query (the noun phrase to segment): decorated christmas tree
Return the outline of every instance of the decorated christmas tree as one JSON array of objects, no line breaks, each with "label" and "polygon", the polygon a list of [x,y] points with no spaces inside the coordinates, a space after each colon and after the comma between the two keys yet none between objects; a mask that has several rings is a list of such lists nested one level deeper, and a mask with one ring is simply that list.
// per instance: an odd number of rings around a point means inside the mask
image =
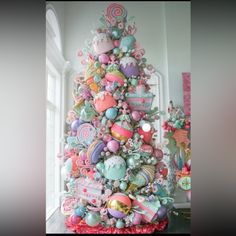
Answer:
[{"label": "decorated christmas tree", "polygon": [[190,201],[191,199],[191,131],[191,120],[190,115],[186,115],[183,110],[179,107],[175,107],[171,100],[168,109],[169,118],[164,122],[163,127],[165,131],[164,136],[168,141],[166,147],[168,148],[171,162],[173,167],[172,172],[174,172],[174,177],[173,181],[175,186],[186,193],[187,200]]},{"label": "decorated christmas tree", "polygon": [[63,197],[61,208],[62,213],[66,216],[66,225],[73,231],[80,233],[149,233],[163,230],[168,222],[168,212],[172,205],[173,201],[167,188],[168,170],[163,161],[163,151],[158,147],[157,140],[158,133],[153,124],[158,120],[161,114],[153,102],[155,94],[151,93],[148,81],[155,70],[143,56],[145,52],[135,38],[136,28],[133,16],[128,19],[126,9],[120,4],[113,3],[108,6],[100,20],[100,26],[95,30],[93,39],[83,50],[79,51],[78,55],[86,70],[75,78],[75,86],[73,96],[74,102],[73,109],[69,112],[66,120],[68,127],[68,132],[65,138],[64,161],[63,169],[66,173],[66,192]]}]

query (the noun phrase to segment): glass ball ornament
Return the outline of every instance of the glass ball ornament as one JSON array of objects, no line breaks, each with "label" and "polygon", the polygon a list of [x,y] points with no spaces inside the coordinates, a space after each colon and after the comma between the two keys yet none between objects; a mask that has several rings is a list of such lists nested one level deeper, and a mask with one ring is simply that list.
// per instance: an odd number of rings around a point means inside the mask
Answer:
[{"label": "glass ball ornament", "polygon": [[82,215],[83,217],[86,211],[86,207],[82,205],[81,205],[79,206],[75,209],[74,215],[75,213],[76,216],[80,216],[81,217]]},{"label": "glass ball ornament", "polygon": [[106,118],[111,119],[109,120],[114,120],[116,117],[118,113],[118,109],[116,108],[110,108],[106,110],[105,114]]},{"label": "glass ball ornament", "polygon": [[120,228],[118,229],[123,228],[124,228],[125,225],[123,221],[119,219],[120,220],[117,220],[116,224],[116,228]]},{"label": "glass ball ornament", "polygon": [[127,189],[127,183],[123,181],[122,183],[121,181],[119,188],[124,191]]},{"label": "glass ball ornament", "polygon": [[94,227],[98,225],[99,225],[99,224],[101,220],[100,214],[99,213],[90,211],[91,212],[88,212],[85,218],[85,220],[86,224],[92,227]]}]

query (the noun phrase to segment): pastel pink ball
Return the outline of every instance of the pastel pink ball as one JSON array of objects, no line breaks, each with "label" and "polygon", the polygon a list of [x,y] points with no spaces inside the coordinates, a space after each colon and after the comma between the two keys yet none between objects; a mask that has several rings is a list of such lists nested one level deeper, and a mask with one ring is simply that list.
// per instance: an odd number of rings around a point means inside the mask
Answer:
[{"label": "pastel pink ball", "polygon": [[120,41],[119,40],[115,40],[114,42],[113,40],[113,44],[117,49],[120,45]]},{"label": "pastel pink ball", "polygon": [[133,120],[138,121],[141,119],[141,116],[139,112],[137,111],[133,111],[131,114],[131,115],[133,119]]},{"label": "pastel pink ball", "polygon": [[109,56],[106,54],[103,54],[99,55],[99,62],[103,64],[107,64],[109,61]]},{"label": "pastel pink ball", "polygon": [[108,142],[107,145],[108,150],[114,153],[116,153],[119,149],[120,145],[118,141],[114,140],[112,140]]},{"label": "pastel pink ball", "polygon": [[108,142],[112,140],[112,136],[109,134],[105,134],[103,137],[103,141],[107,143]]}]

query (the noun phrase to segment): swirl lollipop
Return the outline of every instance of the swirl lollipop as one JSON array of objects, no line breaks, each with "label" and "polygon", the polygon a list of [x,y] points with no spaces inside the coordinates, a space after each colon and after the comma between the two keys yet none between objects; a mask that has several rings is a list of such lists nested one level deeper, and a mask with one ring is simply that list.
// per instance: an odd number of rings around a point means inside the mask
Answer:
[{"label": "swirl lollipop", "polygon": [[117,21],[121,21],[125,20],[127,16],[127,12],[125,8],[120,4],[114,3],[113,3],[109,5],[106,10],[105,14],[104,14],[106,19],[110,24],[115,25]]}]

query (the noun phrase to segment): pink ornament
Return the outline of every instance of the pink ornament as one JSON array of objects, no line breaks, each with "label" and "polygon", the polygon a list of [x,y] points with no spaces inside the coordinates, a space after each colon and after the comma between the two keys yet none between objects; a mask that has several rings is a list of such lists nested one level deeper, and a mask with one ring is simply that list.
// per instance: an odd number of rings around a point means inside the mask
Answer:
[{"label": "pink ornament", "polygon": [[87,159],[87,151],[85,150],[81,150],[79,154],[79,158],[84,161],[85,160]]},{"label": "pink ornament", "polygon": [[108,150],[114,153],[116,153],[119,149],[120,146],[118,141],[114,140],[112,140],[108,142],[107,145]]},{"label": "pink ornament", "polygon": [[131,115],[133,119],[133,120],[138,121],[141,119],[141,116],[139,112],[137,111],[133,111],[131,114]]},{"label": "pink ornament", "polygon": [[153,152],[154,155],[159,161],[162,160],[163,156],[163,153],[161,149],[154,149],[154,154]]},{"label": "pink ornament", "polygon": [[99,55],[99,62],[103,64],[108,64],[110,58],[109,57],[107,54],[103,54]]},{"label": "pink ornament", "polygon": [[113,40],[113,44],[117,49],[120,45],[120,41],[119,40],[115,40],[114,42]]},{"label": "pink ornament", "polygon": [[107,143],[108,142],[112,140],[112,138],[110,134],[105,134],[103,137],[103,141]]},{"label": "pink ornament", "polygon": [[136,212],[135,211],[134,216],[132,220],[132,224],[135,225],[140,225],[142,219],[142,215],[140,213]]}]

